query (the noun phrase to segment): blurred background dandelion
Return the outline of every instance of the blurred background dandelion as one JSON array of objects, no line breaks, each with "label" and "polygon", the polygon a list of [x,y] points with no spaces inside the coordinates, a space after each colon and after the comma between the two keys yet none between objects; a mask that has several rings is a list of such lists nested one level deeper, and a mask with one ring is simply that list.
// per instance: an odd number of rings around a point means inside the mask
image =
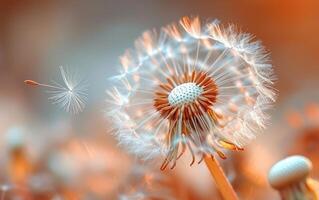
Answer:
[{"label": "blurred background dandelion", "polygon": [[[279,195],[267,184],[267,174],[272,164],[288,155],[295,154],[305,155],[314,163],[312,177],[318,179],[319,157],[314,154],[319,143],[319,96],[318,85],[319,63],[317,52],[319,52],[319,14],[317,10],[319,4],[318,0],[298,1],[255,0],[230,1],[151,1],[101,0],[41,1],[37,0],[21,1],[1,0],[0,5],[0,159],[0,197],[4,199],[99,199],[209,199],[213,196],[219,198],[206,168],[201,165],[187,166],[190,159],[186,154],[179,162],[185,162],[172,170],[161,172],[155,167],[146,166],[120,149],[109,132],[110,122],[105,122],[104,114],[105,104],[105,90],[110,87],[107,78],[116,74],[120,56],[144,30],[161,27],[175,21],[186,15],[197,15],[204,19],[219,19],[223,24],[232,23],[238,25],[242,31],[254,34],[271,53],[272,62],[278,79],[275,87],[279,90],[280,94],[272,114],[271,123],[265,133],[247,146],[244,152],[232,154],[227,160],[221,162],[236,191],[242,199],[279,199]],[[76,116],[58,109],[47,101],[48,94],[25,86],[22,81],[29,78],[43,82],[49,82],[59,76],[60,64],[85,75],[90,85],[87,104],[83,111]],[[142,175],[140,171],[148,172]]]}]

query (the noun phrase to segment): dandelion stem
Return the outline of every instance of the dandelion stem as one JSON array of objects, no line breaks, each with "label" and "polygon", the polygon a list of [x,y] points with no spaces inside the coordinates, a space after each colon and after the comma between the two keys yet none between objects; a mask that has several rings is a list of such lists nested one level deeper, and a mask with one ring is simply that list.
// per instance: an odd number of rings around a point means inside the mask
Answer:
[{"label": "dandelion stem", "polygon": [[235,192],[233,188],[227,179],[227,178],[218,162],[213,156],[209,155],[205,155],[204,159],[207,167],[208,167],[209,170],[214,179],[218,189],[222,196],[224,200],[238,200],[237,194]]}]

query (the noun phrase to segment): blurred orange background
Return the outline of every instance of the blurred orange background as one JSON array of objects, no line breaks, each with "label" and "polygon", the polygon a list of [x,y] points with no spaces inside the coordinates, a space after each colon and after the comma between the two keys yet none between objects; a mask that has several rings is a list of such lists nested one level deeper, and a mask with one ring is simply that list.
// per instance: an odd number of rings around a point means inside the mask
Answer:
[{"label": "blurred orange background", "polygon": [[[278,195],[267,185],[266,173],[272,163],[290,153],[303,153],[298,150],[301,145],[287,139],[291,131],[298,131],[301,126],[298,121],[306,110],[295,106],[304,103],[306,108],[310,102],[318,106],[319,43],[319,1],[315,0],[298,1],[294,0],[227,0],[223,1],[213,0],[185,1],[113,0],[96,0],[92,1],[80,0],[72,0],[68,1],[52,0],[43,1],[37,0],[24,1],[20,0],[0,0],[0,7],[0,135],[0,165],[3,171],[0,175],[0,186],[10,180],[10,162],[10,150],[5,134],[14,127],[25,129],[27,133],[23,138],[25,156],[28,161],[19,161],[32,168],[41,168],[37,161],[50,156],[42,152],[59,150],[76,152],[81,151],[72,145],[74,141],[85,141],[95,149],[101,145],[97,159],[107,158],[105,162],[117,163],[110,173],[115,179],[96,179],[85,177],[86,185],[79,186],[76,190],[86,190],[80,187],[101,188],[90,192],[99,194],[96,199],[103,198],[116,199],[120,190],[104,186],[108,183],[121,185],[120,175],[127,174],[128,169],[122,165],[130,166],[134,159],[128,156],[116,146],[116,142],[108,132],[108,123],[103,116],[105,90],[110,87],[107,78],[117,73],[119,63],[118,58],[126,48],[132,47],[135,39],[145,30],[157,28],[178,20],[183,16],[199,16],[203,19],[220,19],[222,24],[235,23],[242,31],[251,33],[261,40],[270,53],[278,81],[275,88],[279,90],[279,97],[273,111],[273,119],[270,127],[263,136],[257,138],[242,155],[235,155],[233,159],[239,169],[254,180],[240,179],[233,182],[238,191],[242,190],[243,199],[279,199]],[[84,112],[74,117],[67,114],[48,103],[46,94],[26,87],[22,82],[27,79],[50,81],[56,74],[60,65],[76,68],[87,76],[90,83],[89,102]],[[210,199],[216,192],[205,168],[201,166],[195,166],[191,169],[179,166],[176,170],[165,172],[169,179],[163,186],[170,187],[177,199]],[[192,184],[181,184],[177,182],[191,182],[193,177],[205,177],[200,181],[196,182],[197,186],[193,188]],[[74,189],[72,185],[58,190],[65,194]],[[274,156],[267,148],[283,151]],[[21,174],[17,175],[23,179],[23,169],[17,169]],[[262,191],[257,194],[253,187],[257,187]],[[49,141],[55,141],[54,145],[45,145]],[[18,195],[31,196],[26,192],[22,192]],[[26,166],[24,170],[37,171]],[[258,162],[261,156],[266,163]],[[193,191],[185,194],[184,189]],[[75,199],[81,198],[70,195]],[[240,184],[247,185],[240,188]],[[317,120],[314,125],[319,125]],[[109,152],[106,157],[104,152]],[[197,175],[200,171],[203,175]],[[189,173],[189,177],[183,177]],[[265,177],[259,177],[261,173]]]}]

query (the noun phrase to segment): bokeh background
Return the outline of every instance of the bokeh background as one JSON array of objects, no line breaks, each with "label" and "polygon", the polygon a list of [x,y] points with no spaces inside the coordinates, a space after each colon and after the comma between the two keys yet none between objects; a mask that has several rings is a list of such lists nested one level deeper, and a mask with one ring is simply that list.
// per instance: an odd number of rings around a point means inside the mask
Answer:
[{"label": "bokeh background", "polygon": [[[102,1],[72,0],[68,1],[52,0],[40,1],[0,0],[0,165],[0,197],[4,199],[112,199],[124,199],[131,194],[130,199],[142,199],[140,195],[146,195],[145,199],[219,199],[218,195],[205,167],[200,165],[189,168],[181,162],[176,169],[162,173],[156,164],[146,169],[144,165],[120,149],[110,134],[109,124],[104,117],[105,101],[105,90],[110,87],[108,77],[116,74],[119,64],[118,57],[128,48],[132,47],[135,39],[145,30],[160,27],[175,21],[186,15],[199,16],[203,19],[219,19],[223,24],[233,23],[238,25],[242,31],[252,33],[261,40],[270,53],[278,80],[276,84],[279,95],[269,127],[262,136],[246,148],[244,153],[234,155],[227,161],[223,162],[224,167],[235,188],[243,199],[279,199],[277,193],[268,186],[266,177],[269,169],[273,163],[287,155],[294,154],[302,154],[311,158],[315,166],[319,167],[318,156],[314,155],[319,145],[319,94],[318,87],[319,61],[318,57],[319,47],[319,1],[315,0],[298,1],[294,0],[223,0],[175,1],[157,0],[110,0]],[[89,101],[84,112],[74,116],[58,109],[47,101],[47,94],[40,90],[27,87],[22,83],[26,79],[32,79],[44,82],[48,82],[58,76],[59,65],[68,66],[86,75],[90,83]],[[318,171],[314,170],[313,177],[319,178]]]}]

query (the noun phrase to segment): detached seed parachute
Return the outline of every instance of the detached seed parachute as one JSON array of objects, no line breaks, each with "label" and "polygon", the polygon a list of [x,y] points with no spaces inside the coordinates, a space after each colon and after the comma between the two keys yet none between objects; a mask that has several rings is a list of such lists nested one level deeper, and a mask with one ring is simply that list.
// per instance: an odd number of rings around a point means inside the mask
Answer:
[{"label": "detached seed parachute", "polygon": [[76,74],[66,71],[61,65],[59,68],[64,83],[59,83],[54,81],[52,84],[44,84],[37,82],[33,80],[25,80],[24,83],[28,85],[36,87],[39,86],[47,88],[50,95],[49,99],[52,103],[57,105],[64,110],[73,114],[77,114],[83,111],[85,107],[88,97],[87,90],[88,92],[88,86],[84,80],[77,77]]}]

